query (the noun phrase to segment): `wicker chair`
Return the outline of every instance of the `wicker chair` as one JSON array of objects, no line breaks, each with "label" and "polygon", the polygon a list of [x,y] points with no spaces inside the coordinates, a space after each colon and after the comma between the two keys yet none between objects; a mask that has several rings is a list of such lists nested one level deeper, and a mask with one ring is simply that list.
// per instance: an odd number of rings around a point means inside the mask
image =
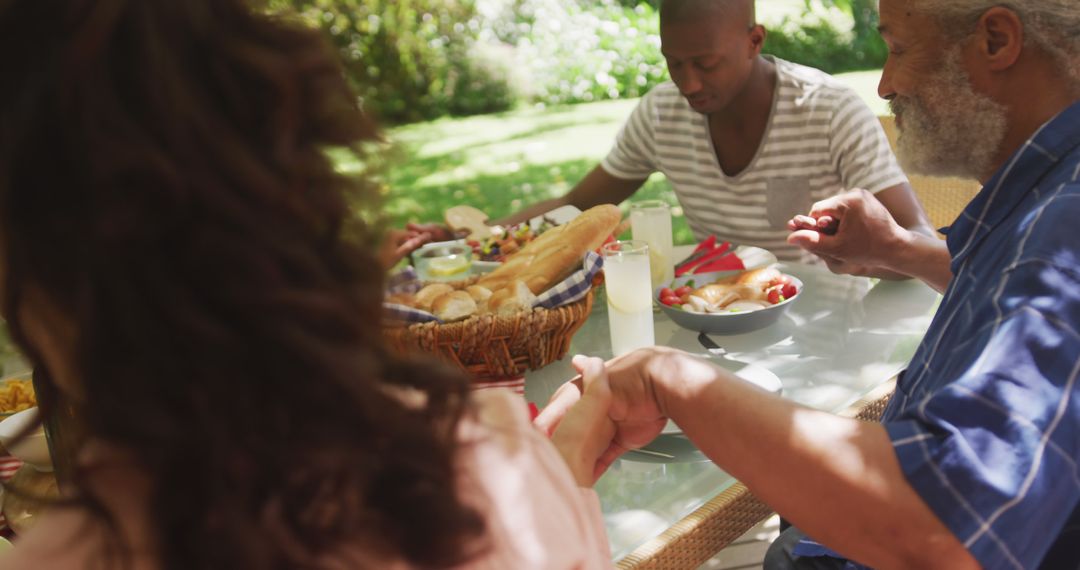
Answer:
[{"label": "wicker chair", "polygon": [[[621,570],[687,570],[697,568],[725,547],[771,515],[774,510],[756,498],[744,484],[736,482],[729,488],[675,524],[659,536],[644,544],[617,562],[617,568]],[[848,407],[841,415],[867,421],[878,422],[895,388],[895,378],[877,387],[862,399]]]},{"label": "wicker chair", "polygon": [[[981,188],[980,184],[972,180],[909,175],[910,182],[917,196],[927,213],[934,228],[940,228],[952,224],[965,207]],[[893,116],[881,116],[879,119],[892,147],[895,149],[898,133]]]}]

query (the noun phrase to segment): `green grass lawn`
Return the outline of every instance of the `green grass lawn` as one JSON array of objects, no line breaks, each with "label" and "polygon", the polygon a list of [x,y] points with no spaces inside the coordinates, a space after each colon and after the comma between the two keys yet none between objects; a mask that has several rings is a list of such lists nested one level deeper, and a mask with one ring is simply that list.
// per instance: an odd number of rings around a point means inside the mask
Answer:
[{"label": "green grass lawn", "polygon": [[[392,144],[390,167],[385,177],[389,193],[385,210],[395,227],[410,221],[439,221],[447,207],[463,203],[471,204],[485,211],[494,219],[511,213],[530,203],[565,193],[606,155],[620,126],[638,100],[621,100],[546,109],[532,108],[491,115],[454,119],[444,119],[392,129],[387,134]],[[858,91],[877,114],[887,113],[887,107],[876,95],[877,71],[844,74],[839,77]],[[629,202],[659,198],[678,205],[663,175],[656,174]],[[674,208],[674,227],[676,243],[691,243],[693,239],[680,209]],[[357,167],[343,159],[340,166],[346,170]]]}]

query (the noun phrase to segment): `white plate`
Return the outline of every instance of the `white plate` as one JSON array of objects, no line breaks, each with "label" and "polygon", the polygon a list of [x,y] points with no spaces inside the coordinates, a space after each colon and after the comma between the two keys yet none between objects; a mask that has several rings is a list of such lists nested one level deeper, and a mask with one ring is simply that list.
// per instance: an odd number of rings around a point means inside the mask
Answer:
[{"label": "white plate", "polygon": [[[739,361],[728,358],[710,358],[712,363],[733,373],[740,378],[773,393],[779,394],[782,390],[782,385],[776,374],[760,366]],[[681,434],[682,430],[670,419],[661,433],[666,435]]]},{"label": "white plate", "polygon": [[778,262],[777,257],[769,251],[755,246],[739,246],[735,248],[734,253],[742,260],[746,270],[756,269],[773,265]]},{"label": "white plate", "polygon": [[554,209],[542,215],[530,219],[530,225],[534,230],[542,224],[545,217],[549,218],[557,225],[562,225],[572,220],[581,214],[581,210],[572,205],[565,205]]}]

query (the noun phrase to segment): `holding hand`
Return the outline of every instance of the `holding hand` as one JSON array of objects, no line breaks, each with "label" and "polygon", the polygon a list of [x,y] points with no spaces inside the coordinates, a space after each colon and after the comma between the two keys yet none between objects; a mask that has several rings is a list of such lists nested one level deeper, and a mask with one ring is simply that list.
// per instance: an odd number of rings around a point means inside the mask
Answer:
[{"label": "holding hand", "polygon": [[570,468],[580,486],[591,487],[603,472],[597,461],[608,448],[614,436],[615,428],[609,416],[612,397],[604,362],[596,357],[574,356],[572,363],[581,375],[576,384],[569,383],[563,387],[574,386],[565,395],[565,402],[572,402],[572,407],[563,408],[565,414],[560,418],[551,436],[552,441]]},{"label": "holding hand", "polygon": [[855,190],[815,203],[808,216],[797,216],[787,223],[792,232],[787,241],[821,257],[833,272],[860,275],[866,275],[873,267],[889,267],[889,259],[904,243],[909,232],[898,224],[886,208],[871,194],[864,190]]},{"label": "holding hand", "polygon": [[[676,378],[692,385],[694,376],[711,377],[716,369],[678,350],[655,347],[635,351],[603,364],[599,359],[575,356],[572,364],[582,375],[560,387],[535,421],[536,426],[550,434],[581,483],[584,477],[592,484],[621,455],[627,451],[645,446],[659,435],[667,422],[667,416],[662,407],[662,390],[655,384],[654,378]],[[602,406],[609,423],[601,422],[596,415]],[[692,361],[696,366],[685,366],[685,361]]]}]

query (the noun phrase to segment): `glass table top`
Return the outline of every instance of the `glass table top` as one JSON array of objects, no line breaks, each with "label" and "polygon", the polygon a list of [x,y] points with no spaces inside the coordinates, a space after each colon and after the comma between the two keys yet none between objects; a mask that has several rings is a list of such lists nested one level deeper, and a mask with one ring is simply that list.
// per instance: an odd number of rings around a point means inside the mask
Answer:
[{"label": "glass table top", "polygon": [[[750,333],[731,336],[709,335],[718,344],[728,350],[728,358],[760,366],[776,374],[783,384],[782,396],[805,405],[833,412],[842,410],[903,369],[918,346],[938,304],[939,295],[919,281],[894,282],[831,274],[827,269],[799,264],[780,264],[780,269],[803,280],[804,290],[777,324]],[[627,453],[595,485],[600,498],[614,559],[622,558],[732,485],[736,481],[709,461],[680,435],[667,435],[647,446],[674,458]],[[573,339],[567,358],[526,375],[526,399],[542,406],[562,383],[574,376],[569,357],[579,353],[611,358],[606,302],[601,289],[597,295],[592,314]],[[676,347],[708,358],[706,350],[697,341],[698,332],[682,329],[659,311],[654,312],[656,344]]]}]

